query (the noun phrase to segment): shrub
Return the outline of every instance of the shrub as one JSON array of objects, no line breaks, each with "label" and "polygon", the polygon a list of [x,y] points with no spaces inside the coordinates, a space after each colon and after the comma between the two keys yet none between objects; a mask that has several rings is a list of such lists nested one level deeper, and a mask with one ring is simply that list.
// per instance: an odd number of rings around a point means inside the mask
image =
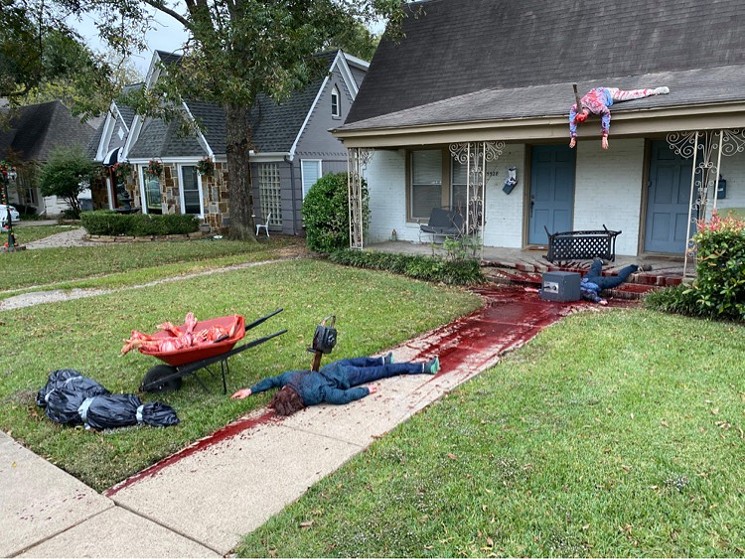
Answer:
[{"label": "shrub", "polygon": [[90,212],[82,212],[81,217],[82,226],[92,235],[129,236],[147,236],[191,233],[198,230],[199,223],[196,217],[192,215],[172,214],[161,215],[141,214],[122,214],[109,210],[101,210]]},{"label": "shrub", "polygon": [[374,252],[345,249],[332,253],[329,258],[332,262],[356,267],[387,271],[426,281],[439,282],[452,285],[468,285],[482,283],[484,279],[478,261],[473,259],[459,260],[448,260],[437,257]]},{"label": "shrub", "polygon": [[644,303],[647,308],[669,313],[682,314],[692,316],[702,316],[701,309],[697,302],[695,294],[690,285],[683,284],[651,292],[645,296]]},{"label": "shrub", "polygon": [[[319,179],[308,192],[303,202],[302,213],[306,231],[306,240],[308,248],[314,251],[326,254],[349,247],[349,233],[347,173],[336,173],[326,175]],[[366,231],[369,221],[368,192],[366,183],[363,178],[362,184],[363,196],[363,226]]]},{"label": "shrub", "polygon": [[697,316],[745,321],[745,221],[731,216],[722,218],[715,212],[708,222],[700,221],[694,238],[697,254],[697,277],[691,285],[665,290],[658,294],[652,294],[645,298],[648,306],[662,310]]},{"label": "shrub", "polygon": [[90,186],[91,179],[95,174],[97,168],[86,155],[82,148],[76,147],[71,148],[64,147],[54,149],[51,153],[48,161],[42,168],[39,179],[42,195],[47,196],[55,195],[66,201],[70,207],[69,216],[77,220],[80,213],[80,208],[78,197],[81,192]]},{"label": "shrub", "polygon": [[745,320],[745,221],[734,217],[721,218],[716,211],[709,222],[699,222],[698,231],[694,238],[697,249],[697,277],[692,287],[696,295],[698,304],[709,312],[712,316]]}]

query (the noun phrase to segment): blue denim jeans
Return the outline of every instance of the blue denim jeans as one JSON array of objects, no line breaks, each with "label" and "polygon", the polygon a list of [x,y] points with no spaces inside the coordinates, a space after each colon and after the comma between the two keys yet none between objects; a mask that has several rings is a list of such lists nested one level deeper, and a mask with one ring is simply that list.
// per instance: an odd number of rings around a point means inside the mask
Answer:
[{"label": "blue denim jeans", "polygon": [[382,357],[364,357],[360,358],[346,359],[333,362],[321,368],[319,372],[328,379],[334,381],[337,387],[341,389],[347,389],[351,387],[366,384],[381,379],[406,374],[419,374],[423,372],[423,363],[417,362],[384,364]]},{"label": "blue denim jeans", "polygon": [[613,276],[602,276],[602,261],[598,259],[595,259],[590,269],[585,277],[588,281],[597,284],[601,290],[610,289],[618,286],[625,282],[631,274],[636,272],[638,269],[638,265],[630,265],[623,268],[618,271],[617,275]]}]

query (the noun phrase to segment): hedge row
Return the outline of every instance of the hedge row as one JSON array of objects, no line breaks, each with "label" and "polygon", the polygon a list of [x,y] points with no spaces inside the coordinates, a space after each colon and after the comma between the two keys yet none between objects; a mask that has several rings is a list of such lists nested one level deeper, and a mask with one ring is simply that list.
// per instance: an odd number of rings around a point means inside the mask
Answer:
[{"label": "hedge row", "polygon": [[81,213],[81,223],[90,235],[129,236],[143,236],[181,234],[196,232],[199,227],[199,222],[195,216],[178,214],[155,215],[149,214],[122,214],[109,210],[86,212]]},{"label": "hedge row", "polygon": [[472,259],[456,260],[446,260],[442,258],[434,257],[363,251],[346,249],[332,253],[329,257],[331,261],[340,264],[356,267],[387,271],[426,281],[439,282],[452,285],[470,285],[484,282],[484,278],[477,260]]}]

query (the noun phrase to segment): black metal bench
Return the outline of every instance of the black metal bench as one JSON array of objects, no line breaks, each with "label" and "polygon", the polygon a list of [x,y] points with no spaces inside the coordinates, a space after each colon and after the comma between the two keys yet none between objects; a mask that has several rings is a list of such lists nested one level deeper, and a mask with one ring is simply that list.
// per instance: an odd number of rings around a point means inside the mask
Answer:
[{"label": "black metal bench", "polygon": [[460,237],[463,233],[464,228],[462,215],[455,211],[438,208],[433,208],[429,220],[427,224],[420,224],[419,239],[421,243],[423,234],[428,234],[432,236],[432,243],[438,237],[446,238],[451,237]]},{"label": "black metal bench", "polygon": [[608,261],[615,261],[615,244],[616,238],[622,231],[609,230],[604,224],[602,230],[584,230],[550,233],[544,225],[549,241],[548,254],[544,257],[551,262],[557,262],[598,258]]}]

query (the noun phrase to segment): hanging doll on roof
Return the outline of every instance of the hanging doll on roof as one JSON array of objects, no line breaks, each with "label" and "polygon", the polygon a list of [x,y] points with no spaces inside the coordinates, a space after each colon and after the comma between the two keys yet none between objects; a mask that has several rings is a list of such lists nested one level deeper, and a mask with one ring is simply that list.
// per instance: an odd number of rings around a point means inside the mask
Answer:
[{"label": "hanging doll on roof", "polygon": [[569,146],[573,149],[576,145],[577,125],[583,123],[591,113],[601,116],[601,143],[602,149],[608,149],[608,138],[611,116],[610,107],[616,102],[638,99],[650,96],[669,94],[669,87],[650,88],[631,90],[622,90],[617,88],[603,87],[593,88],[579,100],[575,84],[574,89],[577,103],[573,104],[570,110],[569,119],[570,134],[571,138]]}]

